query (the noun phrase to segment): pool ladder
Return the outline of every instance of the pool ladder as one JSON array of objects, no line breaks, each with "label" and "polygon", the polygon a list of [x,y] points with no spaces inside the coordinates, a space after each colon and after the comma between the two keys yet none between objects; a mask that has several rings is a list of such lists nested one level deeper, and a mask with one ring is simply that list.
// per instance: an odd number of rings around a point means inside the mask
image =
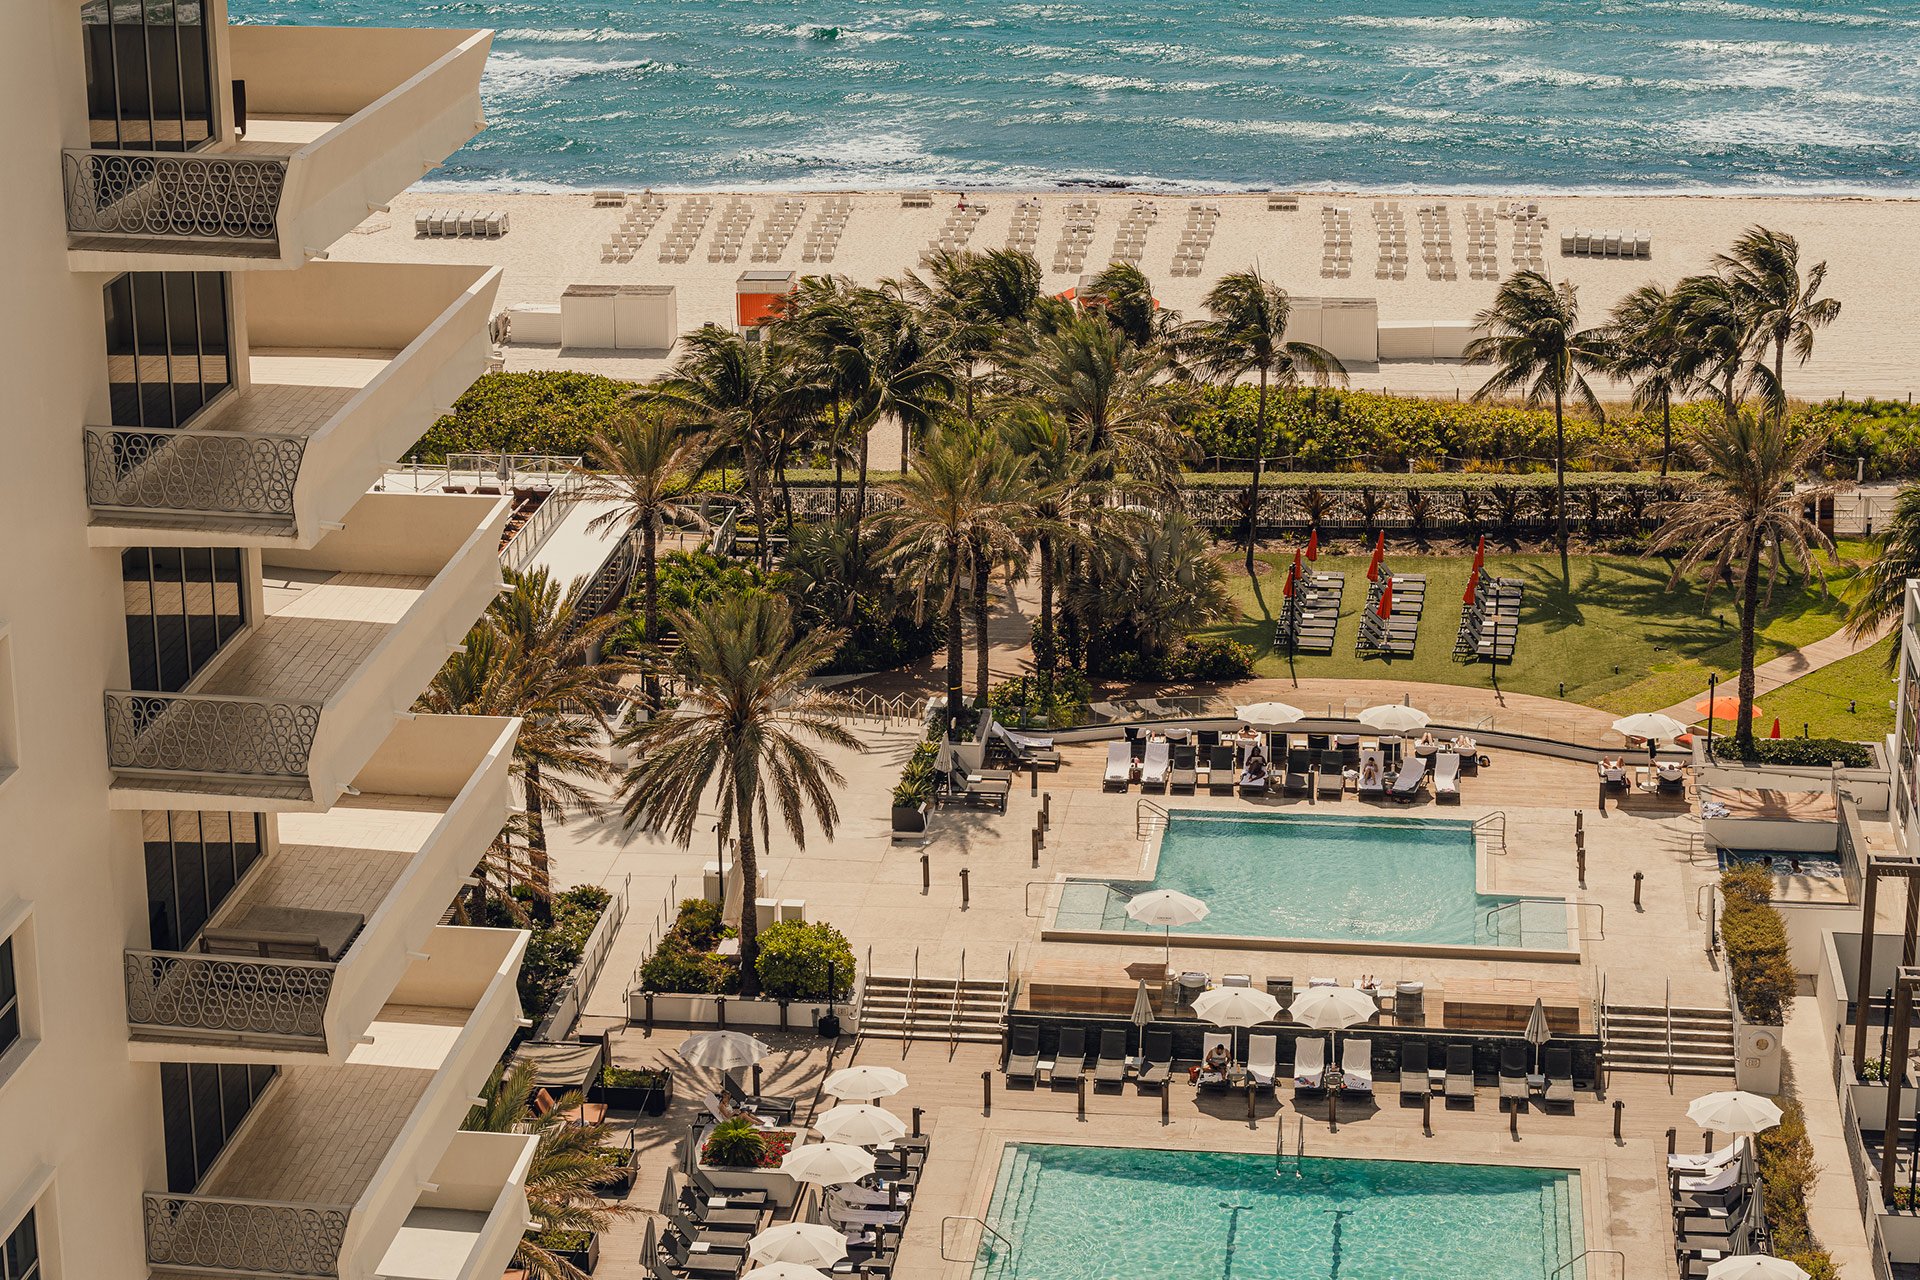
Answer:
[{"label": "pool ladder", "polygon": [[1170,817],[1168,810],[1156,803],[1146,799],[1138,799],[1136,806],[1136,824],[1137,838],[1144,840],[1169,825]]},{"label": "pool ladder", "polygon": [[1304,1156],[1304,1137],[1306,1118],[1302,1115],[1298,1120],[1294,1149],[1290,1158],[1286,1148],[1286,1126],[1283,1117],[1276,1133],[1275,1167],[1275,1176],[1280,1177],[1287,1171],[1289,1158],[1292,1162],[1292,1171],[1297,1179],[1303,1175],[1301,1166]]},{"label": "pool ladder", "polygon": [[[991,1235],[1000,1242],[1002,1248],[1011,1254],[1012,1242],[985,1217],[980,1215],[948,1215],[942,1219],[940,1242],[942,1260],[956,1262],[975,1262],[987,1235]],[[949,1225],[955,1222],[975,1223],[982,1229],[972,1254],[964,1257],[949,1252]]]}]

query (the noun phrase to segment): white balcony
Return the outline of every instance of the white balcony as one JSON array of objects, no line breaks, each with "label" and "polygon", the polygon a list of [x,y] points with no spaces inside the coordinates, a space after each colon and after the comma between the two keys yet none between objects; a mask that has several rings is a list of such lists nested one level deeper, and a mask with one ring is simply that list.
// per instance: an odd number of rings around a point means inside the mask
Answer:
[{"label": "white balcony", "polygon": [[72,149],[63,154],[70,266],[77,271],[170,270],[235,270],[297,267],[344,235],[450,155],[484,127],[478,88],[492,33],[467,30],[342,28],[243,25],[231,27],[228,78],[247,83],[248,115],[245,136],[196,151],[175,153]]},{"label": "white balcony", "polygon": [[91,542],[95,546],[195,545],[312,547],[487,367],[489,318],[501,273],[488,267],[322,262],[298,272],[256,276],[242,282],[248,366],[246,385],[225,394],[182,431],[90,426],[84,434]]},{"label": "white balcony", "polygon": [[[489,1262],[502,1236],[516,1235],[525,1224],[524,1163],[488,1143],[482,1159],[455,1168],[456,1182],[435,1187],[450,1159],[483,1153],[468,1142],[454,1146],[459,1125],[519,1022],[516,979],[527,939],[521,931],[438,927],[427,940],[428,959],[416,961],[344,1063],[283,1067],[192,1195],[147,1192],[144,1207],[147,1260],[154,1276],[338,1277],[342,1280],[376,1280],[384,1258],[424,1250],[422,1208],[478,1213],[468,1206],[486,1203],[486,1223],[467,1218],[466,1262]],[[445,1260],[460,1244],[449,1238],[438,1256]]]},{"label": "white balcony", "polygon": [[321,811],[332,807],[496,594],[500,583],[498,548],[510,504],[491,496],[365,494],[346,516],[345,527],[309,550],[263,551],[264,611],[181,692],[109,691],[105,698],[112,806],[127,809],[203,808],[248,811]]},{"label": "white balcony", "polygon": [[422,1193],[376,1271],[380,1280],[495,1280],[502,1275],[526,1228],[531,1224],[526,1193],[527,1172],[539,1140],[536,1134],[457,1133],[432,1178],[434,1189]]},{"label": "white balcony", "polygon": [[487,717],[421,716],[399,723],[353,782],[354,791],[325,813],[280,815],[277,843],[206,926],[196,948],[185,952],[132,951],[125,956],[126,998],[134,1059],[167,1062],[311,1063],[323,1057],[344,1060],[389,997],[507,816],[511,798],[508,776],[518,721]]}]

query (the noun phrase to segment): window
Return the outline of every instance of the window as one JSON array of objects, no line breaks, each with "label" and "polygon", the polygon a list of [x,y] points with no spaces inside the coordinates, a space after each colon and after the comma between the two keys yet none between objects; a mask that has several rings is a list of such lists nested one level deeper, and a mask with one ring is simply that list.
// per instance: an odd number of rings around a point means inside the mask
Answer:
[{"label": "window", "polygon": [[164,951],[184,951],[262,853],[262,821],[258,814],[210,812],[171,811],[143,813],[150,924],[150,947]]},{"label": "window", "polygon": [[22,1033],[18,977],[13,954],[14,940],[10,937],[0,941],[0,1055],[4,1053],[21,1039]]},{"label": "window", "polygon": [[169,1192],[181,1195],[193,1192],[278,1069],[260,1065],[173,1064],[161,1065],[163,1127]]},{"label": "window", "polygon": [[0,783],[11,776],[18,766],[19,754],[17,694],[14,676],[12,641],[8,624],[0,620]]},{"label": "window", "polygon": [[34,1211],[30,1208],[21,1221],[11,1230],[0,1249],[0,1280],[38,1280],[41,1274]]},{"label": "window", "polygon": [[217,394],[232,384],[229,337],[228,281],[224,273],[142,272],[119,275],[104,288],[104,308],[112,426],[168,429],[184,426]]},{"label": "window", "polygon": [[242,552],[233,548],[133,548],[123,551],[123,584],[128,643],[130,687],[139,691],[176,692],[185,687],[222,647],[242,630],[246,619]]},{"label": "window", "polygon": [[204,145],[213,138],[211,35],[200,0],[87,0],[82,9],[91,138],[95,147],[131,150],[185,151]]}]

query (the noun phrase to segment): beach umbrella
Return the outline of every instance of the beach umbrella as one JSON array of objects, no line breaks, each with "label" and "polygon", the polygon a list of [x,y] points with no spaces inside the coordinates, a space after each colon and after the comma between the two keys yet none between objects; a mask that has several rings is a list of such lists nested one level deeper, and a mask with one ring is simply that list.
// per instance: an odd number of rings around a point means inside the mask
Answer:
[{"label": "beach umbrella", "polygon": [[784,1264],[790,1269],[798,1268],[829,1267],[847,1256],[846,1237],[838,1230],[825,1224],[795,1221],[783,1223],[751,1237],[748,1242],[748,1256],[753,1262],[761,1264]]},{"label": "beach umbrella", "polygon": [[824,1272],[816,1268],[792,1262],[782,1261],[759,1267],[744,1273],[739,1280],[829,1280]]},{"label": "beach umbrella", "polygon": [[[1703,697],[1694,703],[1694,711],[1698,715],[1715,719],[1732,720],[1737,719],[1740,705],[1737,697],[1723,694],[1709,698]],[[1756,703],[1753,708],[1753,714],[1757,717],[1760,713],[1760,706]]]},{"label": "beach umbrella", "polygon": [[1130,1018],[1135,1027],[1143,1031],[1153,1018],[1152,1002],[1146,981],[1143,977],[1139,982],[1134,1005]]},{"label": "beach umbrella", "polygon": [[1537,997],[1523,1032],[1524,1039],[1533,1047],[1536,1064],[1538,1061],[1538,1051],[1547,1043],[1551,1035],[1542,998]]},{"label": "beach umbrella", "polygon": [[1303,572],[1301,551],[1296,548],[1293,563],[1293,569],[1296,577],[1302,576]]},{"label": "beach umbrella", "polygon": [[1744,1091],[1735,1090],[1711,1093],[1695,1099],[1687,1108],[1688,1118],[1704,1129],[1745,1134],[1755,1133],[1776,1126],[1782,1118],[1782,1110],[1767,1097]]},{"label": "beach umbrella", "polygon": [[1368,581],[1377,581],[1384,550],[1384,529],[1378,532],[1375,549],[1374,547],[1366,573]]},{"label": "beach umbrella", "polygon": [[1216,1026],[1249,1028],[1274,1019],[1280,1009],[1278,1000],[1266,992],[1247,987],[1213,987],[1193,999],[1192,1008],[1195,1016]]},{"label": "beach umbrella", "polygon": [[1403,734],[1426,726],[1430,720],[1427,714],[1417,709],[1401,704],[1387,704],[1363,709],[1357,717],[1361,723],[1382,732]]},{"label": "beach umbrella", "polygon": [[906,1133],[907,1125],[892,1113],[875,1105],[843,1103],[825,1112],[816,1119],[812,1127],[829,1141],[860,1146],[874,1146],[894,1142]]},{"label": "beach umbrella", "polygon": [[1377,1003],[1366,992],[1350,987],[1320,986],[1310,987],[1296,998],[1287,1011],[1294,1020],[1310,1028],[1332,1031],[1332,1061],[1338,1063],[1338,1032],[1366,1021],[1377,1012]]},{"label": "beach umbrella", "polygon": [[1376,615],[1383,620],[1389,618],[1392,610],[1392,583],[1390,579],[1383,587],[1376,610]]},{"label": "beach umbrella", "polygon": [[1294,597],[1297,577],[1299,572],[1297,563],[1289,567],[1284,589],[1284,595],[1288,600]]},{"label": "beach umbrella", "polygon": [[1688,726],[1670,716],[1655,712],[1630,715],[1614,721],[1611,728],[1625,737],[1656,741],[1672,740],[1686,733]]},{"label": "beach umbrella", "polygon": [[908,1080],[903,1073],[890,1067],[875,1065],[858,1065],[837,1071],[825,1081],[824,1091],[835,1098],[867,1101],[896,1094],[907,1088]]},{"label": "beach umbrella", "polygon": [[826,1142],[795,1147],[782,1159],[779,1170],[797,1181],[823,1186],[841,1185],[854,1182],[873,1173],[876,1167],[875,1157],[868,1151],[846,1143]]},{"label": "beach umbrella", "polygon": [[676,1051],[689,1065],[725,1071],[758,1063],[772,1052],[766,1044],[742,1032],[727,1030],[714,1030],[689,1036]]},{"label": "beach umbrella", "polygon": [[1256,728],[1277,728],[1295,723],[1305,717],[1305,711],[1281,702],[1263,702],[1235,707],[1235,717],[1243,723]]},{"label": "beach umbrella", "polygon": [[1158,889],[1139,894],[1128,902],[1126,910],[1129,917],[1139,923],[1164,928],[1166,940],[1166,966],[1171,966],[1170,931],[1172,927],[1198,923],[1210,913],[1206,902],[1171,889]]},{"label": "beach umbrella", "polygon": [[1317,560],[1318,550],[1317,527],[1310,530],[1310,535],[1305,554],[1306,561],[1313,562]]},{"label": "beach umbrella", "polygon": [[1463,593],[1463,603],[1470,605],[1474,604],[1477,596],[1477,577],[1470,576]]},{"label": "beach umbrella", "polygon": [[1778,739],[1781,737],[1781,726],[1779,718],[1776,716],[1772,722],[1769,738]]},{"label": "beach umbrella", "polygon": [[1808,1280],[1809,1273],[1791,1261],[1769,1255],[1749,1254],[1724,1258],[1708,1267],[1706,1273],[1708,1280]]},{"label": "beach umbrella", "polygon": [[1485,554],[1485,537],[1484,533],[1479,536],[1470,576],[1477,579],[1484,566]]}]

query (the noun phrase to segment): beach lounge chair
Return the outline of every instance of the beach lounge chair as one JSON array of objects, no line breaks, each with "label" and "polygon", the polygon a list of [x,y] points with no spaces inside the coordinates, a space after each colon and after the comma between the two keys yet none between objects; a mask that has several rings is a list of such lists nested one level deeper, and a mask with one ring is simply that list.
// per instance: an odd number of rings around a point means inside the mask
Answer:
[{"label": "beach lounge chair", "polygon": [[1032,1081],[1036,1075],[1039,1058],[1038,1027],[1031,1023],[1014,1025],[1010,1031],[1010,1042],[1005,1074],[1008,1080],[1019,1080]]},{"label": "beach lounge chair", "polygon": [[1372,1094],[1374,1086],[1372,1063],[1372,1039],[1365,1037],[1350,1037],[1342,1046],[1341,1068],[1342,1072],[1342,1092],[1352,1094]]},{"label": "beach lounge chair", "polygon": [[1123,1030],[1108,1029],[1101,1032],[1099,1055],[1095,1066],[1094,1079],[1096,1084],[1122,1084],[1125,1078],[1127,1062],[1127,1033]]},{"label": "beach lounge chair", "polygon": [[1436,753],[1434,760],[1433,786],[1436,801],[1459,803],[1461,796],[1459,785],[1460,759],[1459,754],[1449,751]]},{"label": "beach lounge chair", "polygon": [[660,1240],[667,1252],[669,1264],[673,1270],[697,1277],[731,1277],[739,1275],[745,1268],[746,1259],[744,1254],[714,1252],[693,1249],[694,1242],[669,1229]]},{"label": "beach lounge chair", "polygon": [[1246,1069],[1252,1087],[1265,1089],[1273,1086],[1277,1070],[1277,1055],[1278,1035],[1249,1035]]},{"label": "beach lounge chair", "polygon": [[[1695,1154],[1671,1154],[1667,1156],[1667,1165],[1669,1172],[1697,1176],[1715,1172],[1738,1159],[1745,1148],[1745,1138],[1736,1138],[1733,1142],[1711,1152]],[[1570,1057],[1570,1051],[1557,1046],[1550,1052],[1565,1052]]]},{"label": "beach lounge chair", "polygon": [[1379,797],[1385,795],[1386,773],[1383,758],[1379,748],[1369,747],[1360,752],[1358,793],[1362,797]]},{"label": "beach lounge chair", "polygon": [[1328,1042],[1325,1036],[1302,1036],[1295,1040],[1295,1054],[1293,1072],[1293,1087],[1296,1094],[1318,1092],[1324,1089]]},{"label": "beach lounge chair", "polygon": [[1597,763],[1596,769],[1607,790],[1614,791],[1627,791],[1630,786],[1630,779],[1623,766]]},{"label": "beach lounge chair", "polygon": [[1122,741],[1110,744],[1103,781],[1103,789],[1111,789],[1125,790],[1131,779],[1132,766],[1129,743]]},{"label": "beach lounge chair", "polygon": [[1473,1062],[1473,1051],[1471,1045],[1451,1045],[1447,1048],[1443,1088],[1445,1096],[1449,1101],[1464,1099],[1471,1107],[1475,1096],[1475,1078]]},{"label": "beach lounge chair", "polygon": [[1499,1096],[1503,1105],[1509,1102],[1525,1102],[1528,1096],[1527,1077],[1527,1046],[1521,1041],[1503,1041],[1500,1046],[1499,1065]]},{"label": "beach lounge chair", "polygon": [[742,1224],[727,1227],[692,1222],[681,1209],[676,1207],[667,1211],[666,1216],[673,1229],[683,1238],[703,1251],[738,1254],[747,1252],[747,1242],[754,1233],[756,1228]]},{"label": "beach lounge chair", "polygon": [[1394,800],[1404,803],[1409,803],[1416,798],[1425,779],[1428,763],[1425,757],[1414,756],[1407,759],[1400,768],[1390,793]]},{"label": "beach lounge chair", "polygon": [[1228,1081],[1222,1077],[1210,1077],[1205,1072],[1204,1064],[1216,1048],[1224,1049],[1230,1063],[1234,1057],[1232,1032],[1222,1032],[1207,1032],[1203,1034],[1201,1056],[1201,1073],[1195,1079],[1197,1087],[1205,1089],[1224,1089],[1228,1087]]},{"label": "beach lounge chair", "polygon": [[[1272,775],[1270,767],[1256,777],[1246,765],[1240,770],[1239,783],[1240,794],[1245,796],[1266,794],[1269,789]],[[1261,757],[1264,765],[1265,758]]]},{"label": "beach lounge chair", "polygon": [[1076,1025],[1068,1025],[1061,1028],[1053,1061],[1052,1077],[1055,1081],[1064,1078],[1077,1078],[1085,1073],[1087,1056],[1084,1027]]},{"label": "beach lounge chair", "polygon": [[1190,793],[1195,790],[1198,776],[1196,762],[1197,753],[1195,746],[1183,744],[1173,748],[1167,786],[1169,790]]},{"label": "beach lounge chair", "polygon": [[952,803],[961,803],[969,806],[984,805],[1005,812],[1011,788],[1011,781],[1004,777],[979,776],[971,779],[964,765],[954,764],[946,773],[947,786],[942,797]]},{"label": "beach lounge chair", "polygon": [[1410,1039],[1401,1041],[1398,1093],[1400,1098],[1419,1097],[1431,1092],[1427,1072],[1427,1042],[1423,1039]]},{"label": "beach lounge chair", "polygon": [[1316,790],[1318,795],[1339,797],[1344,794],[1345,786],[1344,764],[1339,750],[1328,749],[1320,751]]},{"label": "beach lounge chair", "polygon": [[1311,755],[1305,747],[1291,749],[1287,756],[1286,769],[1283,781],[1283,789],[1286,794],[1295,795],[1306,795],[1311,788],[1310,772],[1311,768]]},{"label": "beach lounge chair", "polygon": [[1167,786],[1171,754],[1171,744],[1165,741],[1150,741],[1146,745],[1140,776],[1140,780],[1143,790],[1150,787],[1164,790]]},{"label": "beach lounge chair", "polygon": [[1207,781],[1209,793],[1215,795],[1233,795],[1238,772],[1234,759],[1234,748],[1229,745],[1215,745],[1209,748],[1209,769]]},{"label": "beach lounge chair", "polygon": [[[685,1177],[677,1167],[668,1167],[660,1211],[664,1214],[676,1209],[685,1213],[696,1223],[710,1227],[735,1226],[757,1230],[767,1207],[763,1202],[750,1203],[719,1196],[704,1197],[685,1181]],[[706,1181],[696,1161],[694,1175],[697,1180]]]},{"label": "beach lounge chair", "polygon": [[1149,1029],[1144,1032],[1141,1060],[1136,1076],[1136,1084],[1139,1089],[1164,1088],[1169,1078],[1172,1060],[1172,1036],[1170,1031]]},{"label": "beach lounge chair", "polygon": [[1019,734],[995,722],[991,727],[991,733],[1006,757],[1018,768],[1033,768],[1058,769],[1062,763],[1062,757],[1052,746],[1052,739]]},{"label": "beach lounge chair", "polygon": [[727,1097],[737,1106],[772,1117],[775,1122],[782,1124],[791,1123],[800,1103],[797,1098],[760,1095],[748,1095],[732,1070],[721,1075],[722,1087]]},{"label": "beach lounge chair", "polygon": [[1545,1104],[1564,1104],[1571,1108],[1576,1100],[1572,1069],[1572,1050],[1565,1045],[1548,1045],[1543,1054],[1543,1074],[1545,1078],[1542,1100]]},{"label": "beach lounge chair", "polygon": [[[766,1192],[757,1190],[728,1189],[724,1191],[715,1185],[698,1163],[694,1161],[691,1172],[692,1187],[684,1189],[682,1194],[699,1196],[701,1204],[693,1209],[695,1218],[711,1218],[715,1212],[759,1212],[771,1207]],[[678,1171],[669,1169],[669,1177],[678,1177]]]},{"label": "beach lounge chair", "polygon": [[1424,1025],[1424,982],[1396,982],[1394,994],[1393,1012],[1396,1025]]}]

